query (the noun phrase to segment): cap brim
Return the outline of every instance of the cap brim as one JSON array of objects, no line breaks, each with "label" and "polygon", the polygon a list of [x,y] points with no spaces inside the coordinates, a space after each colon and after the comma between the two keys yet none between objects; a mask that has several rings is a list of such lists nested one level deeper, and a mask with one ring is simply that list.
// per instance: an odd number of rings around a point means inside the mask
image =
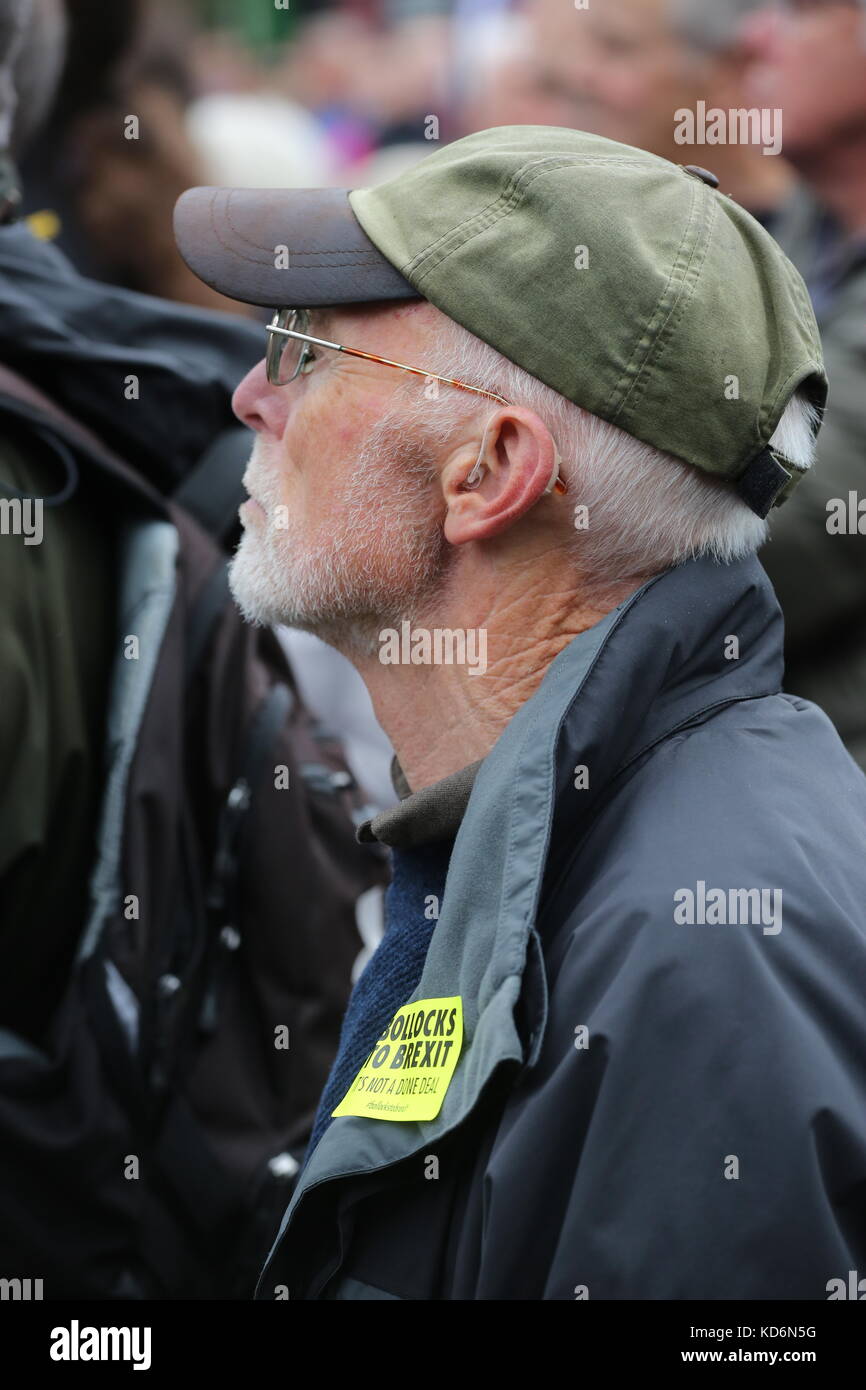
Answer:
[{"label": "cap brim", "polygon": [[347,189],[263,189],[198,187],[187,190],[178,200],[174,212],[175,239],[184,261],[203,282],[228,297],[259,306],[305,308],[391,299],[422,297],[369,240],[352,211]]}]

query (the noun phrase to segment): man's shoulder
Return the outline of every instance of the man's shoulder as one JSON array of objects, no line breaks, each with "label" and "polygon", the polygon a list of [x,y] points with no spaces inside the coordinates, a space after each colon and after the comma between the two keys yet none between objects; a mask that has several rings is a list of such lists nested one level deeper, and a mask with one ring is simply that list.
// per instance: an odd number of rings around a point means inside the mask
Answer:
[{"label": "man's shoulder", "polygon": [[761,844],[787,843],[792,817],[804,830],[811,826],[817,833],[828,817],[859,825],[860,837],[866,829],[866,777],[850,757],[826,713],[813,702],[785,692],[721,703],[665,737],[631,766],[624,767],[612,786],[609,805],[631,801],[648,812],[644,832],[676,854],[682,844],[701,850],[715,830],[726,831],[719,849],[729,847],[736,856],[747,855],[753,830],[761,828]]},{"label": "man's shoulder", "polygon": [[550,905],[556,937],[569,936],[587,923],[606,934],[640,931],[649,937],[649,949],[666,949],[668,928],[685,927],[692,912],[697,926],[752,925],[757,936],[785,935],[775,930],[774,904],[780,905],[791,938],[813,927],[850,933],[866,947],[863,903],[866,899],[866,777],[849,756],[825,714],[809,702],[782,694],[731,704],[667,737],[615,779],[589,829],[577,832],[571,859]]}]

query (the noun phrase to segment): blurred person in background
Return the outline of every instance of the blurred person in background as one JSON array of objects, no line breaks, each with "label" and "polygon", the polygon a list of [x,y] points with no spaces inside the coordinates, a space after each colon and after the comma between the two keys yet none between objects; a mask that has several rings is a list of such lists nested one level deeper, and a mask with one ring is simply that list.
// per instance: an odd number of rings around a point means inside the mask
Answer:
[{"label": "blurred person in background", "polygon": [[195,99],[188,106],[185,117],[186,130],[197,154],[203,176],[213,185],[246,185],[268,187],[298,187],[330,183],[339,166],[335,151],[317,120],[302,106],[273,91],[262,89],[252,92],[213,93]]},{"label": "blurred person in background", "polygon": [[185,57],[193,30],[183,11],[152,0],[132,0],[121,6],[110,0],[67,0],[55,8],[66,23],[66,55],[61,83],[41,131],[22,160],[25,207],[38,234],[57,243],[84,274],[145,293],[235,313],[238,307],[198,286],[179,259],[167,233],[173,202],[190,177],[206,178],[206,169],[184,125],[184,111],[194,92]]},{"label": "blurred person in background", "polygon": [[707,165],[718,178],[723,189],[767,225],[790,191],[793,177],[783,161],[750,144],[689,145],[676,143],[677,110],[695,111],[698,102],[726,111],[747,106],[742,88],[748,57],[740,32],[740,19],[756,0],[593,0],[586,10],[558,0],[526,0],[536,81],[548,101],[558,101],[558,124],[584,129],[646,149],[674,162]]},{"label": "blurred person in background", "polygon": [[539,81],[531,51],[532,30],[525,14],[508,6],[475,5],[475,0],[462,0],[456,7],[454,21],[454,60],[450,74],[450,88],[458,130],[461,135],[503,124],[558,124],[563,110],[556,94],[550,95]]},{"label": "blurred person in background", "polygon": [[[422,157],[451,134],[446,76],[451,55],[451,20],[445,15],[420,6],[418,13],[385,12],[374,22],[354,8],[335,8],[303,22],[274,69],[274,81],[281,91],[315,115],[329,141],[344,173],[375,182],[379,176],[367,170],[367,162],[383,151],[398,150],[397,160],[408,164]],[[440,127],[431,140],[425,125],[432,114]]]},{"label": "blurred person in background", "polygon": [[[864,193],[866,186],[866,59],[863,3],[804,0],[762,9],[747,0],[603,0],[583,12],[550,0],[528,0],[538,81],[548,99],[559,96],[561,123],[577,124],[644,147],[682,164],[690,160],[710,167],[722,190],[744,205],[774,233],[800,270],[813,297],[833,386],[819,448],[822,466],[774,517],[761,557],[775,585],[786,620],[786,688],[814,700],[828,712],[853,756],[866,767],[866,540],[858,532],[828,533],[828,506],[863,487],[866,428],[863,387],[866,358],[866,275]],[[757,148],[742,144],[678,145],[674,139],[676,109],[695,109],[699,100],[709,107],[781,110],[782,156],[766,156]]]},{"label": "blurred person in background", "polygon": [[825,421],[818,444],[819,466],[773,521],[770,543],[761,554],[781,601],[786,620],[786,688],[825,707],[854,757],[866,769],[866,7],[861,0],[792,0],[758,11],[746,21],[745,35],[752,57],[749,102],[783,109],[783,150],[804,183],[772,231],[806,280],[820,328],[831,387]]},{"label": "blurred person in background", "polygon": [[417,141],[424,142],[426,153],[436,146],[424,133],[428,118],[434,115],[438,122],[438,139],[440,143],[453,137],[447,100],[446,74],[451,57],[451,21],[445,14],[420,11],[401,19],[379,32],[378,66],[360,70],[356,79],[356,99],[362,108],[372,111],[376,122],[378,148]]},{"label": "blurred person in background", "polygon": [[[230,388],[258,354],[260,329],[245,320],[151,297],[85,277],[23,218],[17,159],[51,103],[63,60],[64,14],[57,0],[0,0],[0,681],[0,903],[0,1279],[38,1271],[46,1297],[233,1297],[248,1292],[299,1164],[336,1041],[356,962],[371,943],[370,899],[384,875],[354,838],[355,784],[333,736],[310,714],[272,633],[243,626],[224,579],[250,440],[230,414]],[[106,151],[126,146],[121,115],[103,131]]]},{"label": "blurred person in background", "polygon": [[[301,23],[293,42],[287,46],[277,64],[274,75],[275,81],[286,95],[303,106],[317,119],[340,164],[350,165],[371,155],[376,146],[375,125],[372,112],[364,112],[353,96],[358,74],[367,70],[377,71],[377,38],[373,25],[362,15],[343,8],[332,8]],[[379,71],[380,80],[387,81],[387,72]]]}]

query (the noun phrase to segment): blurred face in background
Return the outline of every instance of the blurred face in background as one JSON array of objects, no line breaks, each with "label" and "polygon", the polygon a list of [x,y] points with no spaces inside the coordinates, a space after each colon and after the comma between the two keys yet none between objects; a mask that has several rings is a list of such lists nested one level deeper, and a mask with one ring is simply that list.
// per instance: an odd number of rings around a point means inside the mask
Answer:
[{"label": "blurred face in background", "polygon": [[866,137],[866,5],[832,0],[787,0],[777,5],[760,9],[746,21],[745,39],[754,62],[748,79],[751,103],[783,109],[783,151],[801,169],[820,159],[829,147]]},{"label": "blurred face in background", "polygon": [[528,16],[532,34],[532,53],[538,81],[549,101],[558,100],[560,118],[558,124],[582,128],[622,142],[637,145],[679,162],[683,155],[674,140],[674,111],[708,96],[710,60],[696,54],[676,36],[668,20],[666,0],[590,0],[589,9],[579,10],[565,0],[529,0]]}]

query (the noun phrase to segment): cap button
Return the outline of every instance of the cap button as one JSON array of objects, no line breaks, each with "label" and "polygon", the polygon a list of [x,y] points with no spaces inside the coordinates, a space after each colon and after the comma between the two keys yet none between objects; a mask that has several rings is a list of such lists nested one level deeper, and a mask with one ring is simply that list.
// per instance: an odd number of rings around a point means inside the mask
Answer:
[{"label": "cap button", "polygon": [[686,172],[702,180],[704,183],[713,188],[718,188],[719,184],[719,179],[715,174],[708,170],[699,166],[693,165],[681,165]]}]

